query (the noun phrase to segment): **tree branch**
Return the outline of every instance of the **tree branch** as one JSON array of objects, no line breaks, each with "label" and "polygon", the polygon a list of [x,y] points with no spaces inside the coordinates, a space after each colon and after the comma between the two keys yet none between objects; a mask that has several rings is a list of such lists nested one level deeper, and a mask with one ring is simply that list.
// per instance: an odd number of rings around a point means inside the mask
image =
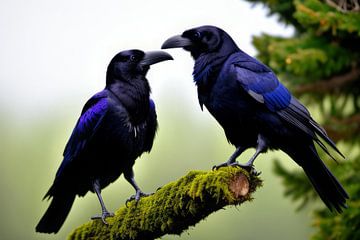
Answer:
[{"label": "tree branch", "polygon": [[294,90],[295,93],[299,94],[312,92],[313,93],[327,93],[336,90],[345,85],[360,78],[360,68],[354,67],[353,67],[351,71],[341,75],[334,76],[328,79],[318,81],[313,83],[305,84],[297,86]]},{"label": "tree branch", "polygon": [[158,190],[151,196],[142,198],[137,205],[134,201],[116,211],[115,216],[107,219],[109,225],[104,225],[100,220],[96,220],[88,222],[74,230],[68,237],[69,240],[90,239],[115,239],[119,240],[124,239],[130,240],[141,239],[155,239],[166,234],[176,234],[180,235],[183,231],[194,225],[212,213],[228,205],[238,205],[244,202],[252,199],[251,195],[263,182],[257,177],[249,174],[243,169],[236,167],[225,167],[215,171],[191,171],[185,176],[176,181],[169,183]]},{"label": "tree branch", "polygon": [[359,136],[360,130],[360,114],[354,114],[354,115],[341,118],[339,117],[332,116],[328,118],[328,122],[324,124],[324,127],[328,134],[334,141],[355,139],[354,138],[358,136]]}]

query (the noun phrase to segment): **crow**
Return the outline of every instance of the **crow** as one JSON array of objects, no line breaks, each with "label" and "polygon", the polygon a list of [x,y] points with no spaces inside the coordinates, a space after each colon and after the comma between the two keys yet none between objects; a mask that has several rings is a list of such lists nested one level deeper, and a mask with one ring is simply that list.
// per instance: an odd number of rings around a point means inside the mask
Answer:
[{"label": "crow", "polygon": [[146,75],[151,65],[166,60],[172,60],[171,54],[161,51],[144,52],[140,50],[134,49],[121,52],[115,55],[107,67],[105,89],[92,96],[86,103],[64,150],[62,163],[57,171],[54,182],[44,197],[52,200],[49,207],[36,227],[36,232],[51,233],[57,233],[63,224],[71,208],[76,196],[84,196],[89,190],[96,193],[102,208],[102,214],[91,218],[100,219],[107,225],[106,218],[114,215],[106,209],[101,194],[101,190],[113,182],[123,173],[125,178],[136,190],[136,194],[129,199],[138,201],[140,197],[149,195],[142,192],[134,180],[134,174],[132,168],[137,158],[144,152],[150,152],[157,128],[157,117],[154,103],[150,96],[150,87]]},{"label": "crow", "polygon": [[[227,139],[236,149],[227,162],[214,166],[214,170],[224,166],[233,166],[237,165],[252,170],[254,161],[260,153],[265,153],[268,149],[273,150],[280,149],[292,158],[302,168],[322,200],[331,211],[335,209],[340,214],[346,206],[346,200],[349,196],[339,182],[322,161],[319,156],[314,144],[315,142],[334,160],[324,142],[333,148],[340,156],[344,157],[324,130],[311,116],[305,106],[301,104],[277,78],[273,71],[267,66],[239,49],[233,39],[223,30],[214,26],[201,26],[184,31],[181,35],[174,36],[166,40],[162,45],[162,49],[175,48],[181,48],[190,52],[195,62],[193,73],[193,78],[197,88],[199,104],[202,110],[204,105],[223,128]],[[236,160],[241,153],[250,148],[255,148],[256,152],[246,164],[239,164]]]}]

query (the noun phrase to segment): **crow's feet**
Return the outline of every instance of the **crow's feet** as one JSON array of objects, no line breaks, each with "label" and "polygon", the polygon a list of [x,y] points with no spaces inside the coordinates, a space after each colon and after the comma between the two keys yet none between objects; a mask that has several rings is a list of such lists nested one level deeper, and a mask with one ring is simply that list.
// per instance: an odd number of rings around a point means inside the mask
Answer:
[{"label": "crow's feet", "polygon": [[109,224],[106,222],[106,218],[109,217],[113,217],[114,215],[114,213],[111,213],[107,211],[103,211],[101,215],[96,215],[90,218],[93,220],[97,219],[101,219],[104,224],[107,225]]},{"label": "crow's feet", "polygon": [[241,165],[237,162],[231,162],[233,163],[228,162],[224,162],[224,163],[217,165],[213,166],[212,168],[213,172],[215,170],[217,170],[223,167],[235,166],[239,166]]},{"label": "crow's feet", "polygon": [[128,208],[128,203],[134,200],[136,201],[136,205],[142,196],[143,197],[144,197],[152,195],[154,193],[147,194],[149,193],[145,193],[140,190],[137,190],[135,195],[133,195],[125,201],[127,202],[125,204]]},{"label": "crow's feet", "polygon": [[259,176],[261,173],[261,171],[257,172],[254,166],[255,165],[242,164],[238,164],[236,165],[244,169],[248,172],[249,172],[250,175]]},{"label": "crow's feet", "polygon": [[247,171],[252,175],[257,176],[258,176],[262,173],[261,172],[257,172],[253,165],[245,164],[241,164],[235,161],[236,162],[228,163],[230,162],[225,162],[221,164],[213,166],[212,169],[213,170],[218,170],[219,168],[231,166],[236,167],[236,166],[246,170]]}]

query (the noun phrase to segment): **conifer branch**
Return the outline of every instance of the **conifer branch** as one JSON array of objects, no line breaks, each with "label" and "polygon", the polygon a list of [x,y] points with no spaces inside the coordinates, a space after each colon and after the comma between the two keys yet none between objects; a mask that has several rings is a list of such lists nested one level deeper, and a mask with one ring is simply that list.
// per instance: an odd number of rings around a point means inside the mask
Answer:
[{"label": "conifer branch", "polygon": [[344,74],[334,76],[328,79],[320,80],[313,83],[308,84],[304,84],[297,86],[294,90],[294,92],[298,94],[309,93],[309,92],[314,93],[326,93],[331,92],[335,90],[339,90],[342,87],[352,82],[360,79],[360,68],[354,67],[353,66],[352,70]]}]

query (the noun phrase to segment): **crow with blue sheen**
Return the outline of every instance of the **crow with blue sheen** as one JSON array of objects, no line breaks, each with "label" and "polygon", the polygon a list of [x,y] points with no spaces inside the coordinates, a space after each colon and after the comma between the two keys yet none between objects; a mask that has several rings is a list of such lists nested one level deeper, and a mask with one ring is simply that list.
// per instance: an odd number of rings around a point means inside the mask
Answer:
[{"label": "crow with blue sheen", "polygon": [[[311,116],[309,112],[289,91],[285,86],[281,84],[271,69],[259,61],[240,50],[231,37],[223,30],[214,26],[202,26],[184,31],[182,34],[170,38],[163,43],[162,49],[181,48],[190,52],[195,62],[193,73],[193,78],[197,87],[198,99],[202,110],[204,105],[223,128],[228,141],[237,148],[228,161],[213,167],[217,169],[224,166],[239,166],[244,167],[252,171],[254,161],[259,154],[267,151],[280,149],[286,153],[302,168],[322,200],[331,211],[334,209],[340,213],[346,208],[346,201],[349,197],[342,186],[321,160],[314,145],[316,142],[331,158],[335,159],[330,153],[324,142],[337,152],[340,156],[344,157],[324,130]],[[239,164],[236,160],[239,155],[248,148],[256,148],[255,153],[246,164]]]},{"label": "crow with blue sheen", "polygon": [[106,208],[101,196],[101,190],[113,182],[123,173],[125,178],[134,188],[136,192],[129,200],[138,200],[143,196],[149,195],[142,192],[134,180],[134,174],[132,168],[137,158],[143,153],[151,151],[157,127],[157,118],[154,103],[150,97],[150,87],[146,75],[151,65],[166,60],[172,60],[172,56],[162,51],[144,52],[140,50],[129,50],[118,53],[109,63],[106,74],[106,87],[88,100],[83,109],[63,153],[63,160],[57,172],[53,183],[44,198],[52,199],[49,207],[36,227],[36,232],[51,233],[58,232],[65,220],[72,206],[76,195],[83,196],[89,191],[96,193],[102,208],[102,214],[91,219],[100,219],[107,225],[106,218],[113,215]]}]

